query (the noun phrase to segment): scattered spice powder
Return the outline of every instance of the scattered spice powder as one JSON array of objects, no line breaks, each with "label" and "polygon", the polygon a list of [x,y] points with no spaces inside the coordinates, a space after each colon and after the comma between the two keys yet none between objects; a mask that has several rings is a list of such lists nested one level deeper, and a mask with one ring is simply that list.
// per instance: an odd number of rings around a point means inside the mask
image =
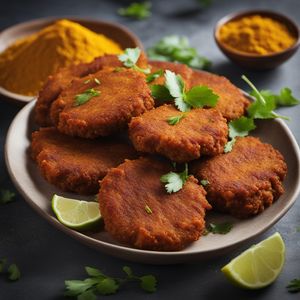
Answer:
[{"label": "scattered spice powder", "polygon": [[36,95],[49,75],[55,72],[59,68],[82,62],[90,62],[96,57],[106,54],[119,54],[123,52],[118,44],[112,40],[101,34],[98,34],[74,22],[62,19],[36,33],[26,37],[17,41],[0,54],[0,85],[10,91],[20,94],[32,96]]},{"label": "scattered spice powder", "polygon": [[219,34],[220,41],[229,47],[242,52],[264,55],[282,51],[293,45],[296,41],[296,39],[288,29],[286,25],[274,19],[258,15],[252,15],[250,16],[246,16],[236,20],[230,21],[222,26],[220,29]]}]

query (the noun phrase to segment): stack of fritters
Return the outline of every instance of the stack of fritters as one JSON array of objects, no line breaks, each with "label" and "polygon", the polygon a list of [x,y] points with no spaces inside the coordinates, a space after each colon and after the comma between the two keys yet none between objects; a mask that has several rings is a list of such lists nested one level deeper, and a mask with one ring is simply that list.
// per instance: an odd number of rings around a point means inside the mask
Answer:
[{"label": "stack of fritters", "polygon": [[[205,211],[213,208],[242,218],[257,214],[279,197],[283,192],[282,182],[287,171],[284,159],[278,151],[254,138],[239,138],[231,153],[223,154],[228,135],[228,121],[244,115],[249,102],[240,91],[225,78],[205,72],[194,71],[184,65],[167,62],[150,62],[151,73],[161,70],[169,70],[182,76],[187,89],[197,85],[204,85],[210,88],[220,97],[215,108],[197,108],[185,113],[178,124],[170,124],[166,121],[171,117],[182,115],[170,101],[167,105],[155,102],[151,95],[150,86],[165,83],[164,75],[159,76],[147,84],[145,74],[137,70],[125,68],[116,56],[109,55],[97,59],[91,63],[78,65],[63,69],[49,78],[40,94],[35,107],[35,120],[41,126],[49,126],[32,134],[32,155],[45,179],[63,190],[87,195],[99,192],[99,202],[106,230],[119,241],[143,249],[170,251],[179,250],[200,237],[205,227]],[[171,162],[185,163],[190,162],[191,170],[195,177],[190,176],[179,192],[168,194],[160,180],[161,176],[174,170]],[[83,105],[74,105],[77,96],[83,93],[88,89],[99,91]],[[143,53],[138,60],[138,66],[143,69],[148,68],[148,61]],[[198,183],[203,179],[208,183],[204,188]]]}]

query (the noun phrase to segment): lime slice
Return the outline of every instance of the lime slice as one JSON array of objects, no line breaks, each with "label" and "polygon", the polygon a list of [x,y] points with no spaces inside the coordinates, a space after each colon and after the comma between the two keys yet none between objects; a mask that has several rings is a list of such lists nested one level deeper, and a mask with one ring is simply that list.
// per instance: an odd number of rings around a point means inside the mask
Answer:
[{"label": "lime slice", "polygon": [[222,271],[232,283],[240,287],[248,289],[257,289],[265,287],[274,282],[279,275],[283,267],[285,259],[285,245],[281,236],[278,232],[259,243],[251,247],[238,256],[222,268]]},{"label": "lime slice", "polygon": [[99,206],[98,202],[90,202],[73,199],[66,198],[55,194],[52,199],[52,208],[58,219],[61,223],[68,227],[75,229],[86,229],[93,225],[98,223],[100,221],[101,217]]}]

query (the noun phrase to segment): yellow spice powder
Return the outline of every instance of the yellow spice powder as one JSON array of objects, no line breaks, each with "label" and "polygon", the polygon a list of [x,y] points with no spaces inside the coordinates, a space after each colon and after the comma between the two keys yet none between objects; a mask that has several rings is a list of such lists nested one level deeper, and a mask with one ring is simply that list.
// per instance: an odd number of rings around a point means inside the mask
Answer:
[{"label": "yellow spice powder", "polygon": [[220,28],[219,37],[221,41],[229,47],[242,52],[264,55],[279,52],[292,46],[296,41],[296,39],[288,29],[285,24],[273,19],[259,15],[252,15],[228,22]]},{"label": "yellow spice powder", "polygon": [[36,95],[49,75],[55,72],[59,68],[82,62],[90,62],[96,57],[106,54],[118,54],[123,51],[118,44],[112,40],[101,34],[98,34],[76,23],[66,20],[60,20],[43,29],[39,32],[17,41],[0,54],[0,85],[10,91],[20,94],[32,96]]}]

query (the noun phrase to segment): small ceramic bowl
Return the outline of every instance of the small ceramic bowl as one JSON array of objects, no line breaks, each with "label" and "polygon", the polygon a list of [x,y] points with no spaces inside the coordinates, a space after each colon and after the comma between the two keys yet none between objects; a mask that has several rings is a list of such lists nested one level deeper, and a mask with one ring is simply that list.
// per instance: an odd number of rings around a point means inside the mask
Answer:
[{"label": "small ceramic bowl", "polygon": [[[125,27],[120,24],[97,20],[80,18],[66,17],[57,18],[46,18],[34,20],[18,24],[13,26],[6,29],[0,33],[0,52],[4,51],[8,46],[18,39],[34,33],[39,31],[45,27],[60,19],[67,19],[76,22],[89,29],[97,33],[101,33],[115,41],[124,49],[127,48],[132,48],[139,47],[143,50],[143,46],[140,40],[130,31]],[[32,100],[35,97],[31,96],[27,96],[14,93],[7,90],[0,86],[0,93],[7,98],[12,101],[21,103],[25,104]]]},{"label": "small ceramic bowl", "polygon": [[[234,62],[243,67],[256,70],[262,70],[271,69],[276,67],[280,65],[286,61],[296,52],[299,47],[300,43],[300,38],[299,40],[300,33],[299,28],[294,21],[287,17],[279,13],[267,10],[252,10],[250,11],[246,11],[230,14],[224,17],[217,23],[215,28],[214,33],[215,40],[221,51],[230,59]],[[221,42],[219,37],[220,29],[223,25],[231,21],[239,19],[246,16],[250,16],[251,15],[260,15],[265,17],[269,17],[280,22],[285,24],[291,33],[295,36],[296,40],[295,44],[288,48],[282,51],[266,55],[253,54],[249,53],[242,52],[231,48],[227,46]]]}]

